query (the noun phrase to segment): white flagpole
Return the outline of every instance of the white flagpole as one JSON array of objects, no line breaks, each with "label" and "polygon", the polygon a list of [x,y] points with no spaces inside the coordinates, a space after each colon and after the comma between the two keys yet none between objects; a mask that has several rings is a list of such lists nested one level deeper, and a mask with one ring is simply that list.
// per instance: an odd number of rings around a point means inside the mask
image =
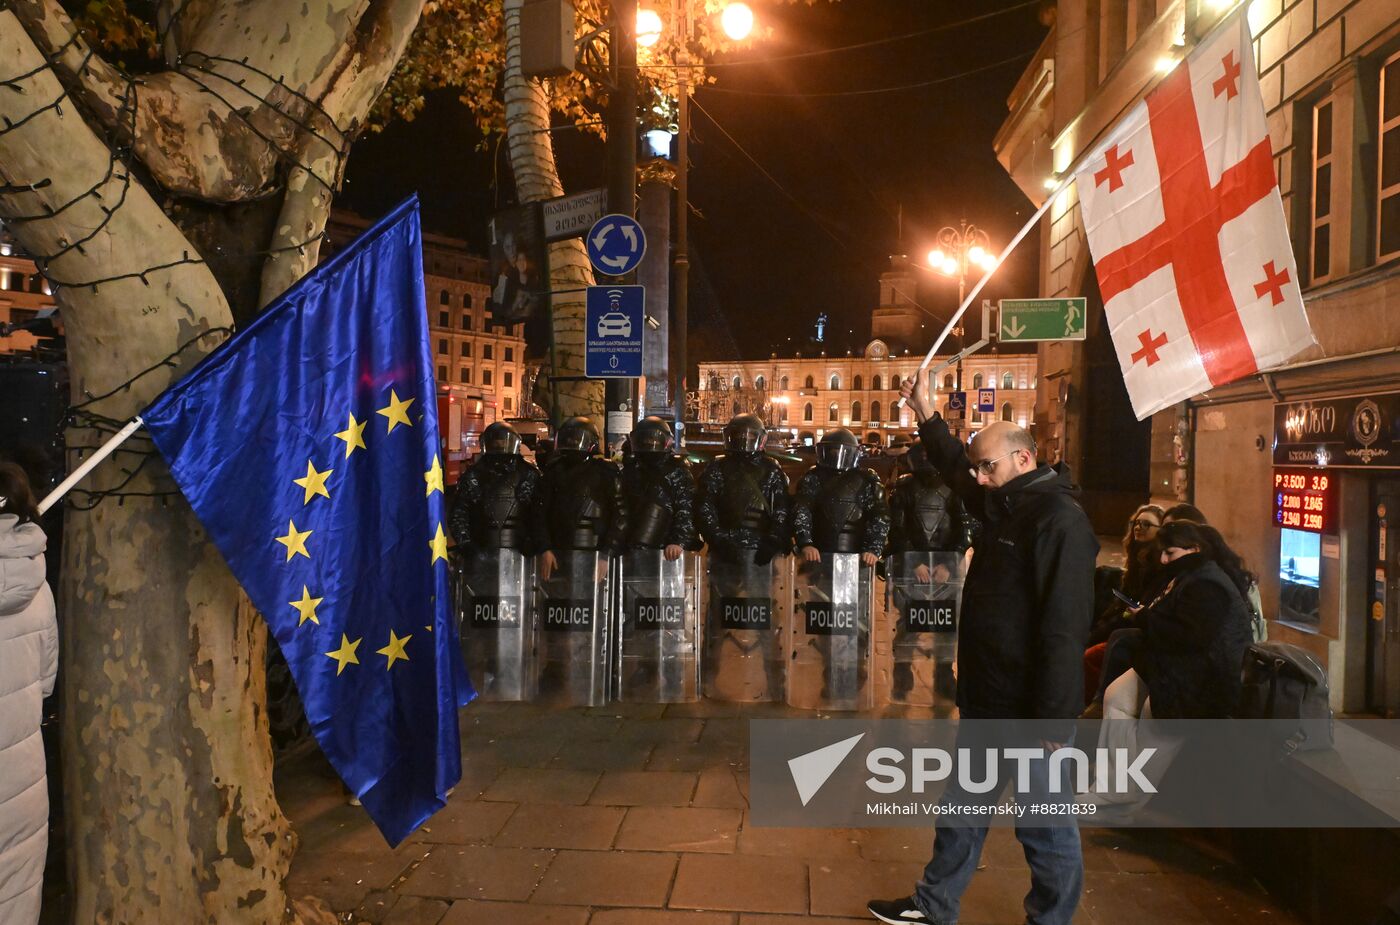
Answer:
[{"label": "white flagpole", "polygon": [[94,468],[103,461],[143,425],[143,419],[138,416],[133,419],[105,443],[39,503],[38,509],[41,514],[46,512],[65,495]]}]

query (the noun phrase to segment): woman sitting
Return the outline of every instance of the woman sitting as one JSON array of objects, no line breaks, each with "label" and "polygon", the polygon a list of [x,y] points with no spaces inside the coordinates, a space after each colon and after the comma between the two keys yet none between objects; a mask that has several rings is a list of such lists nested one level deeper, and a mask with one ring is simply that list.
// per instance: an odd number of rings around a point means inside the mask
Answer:
[{"label": "woman sitting", "polygon": [[[1151,719],[1223,718],[1229,714],[1239,697],[1242,660],[1250,641],[1250,614],[1245,595],[1253,578],[1217,531],[1206,525],[1176,521],[1162,527],[1157,538],[1162,566],[1162,591],[1135,616],[1143,634],[1133,654],[1132,668],[1109,685],[1104,698],[1099,747],[1130,762],[1146,747],[1155,747],[1161,757],[1155,764],[1160,773],[1181,746],[1180,740],[1163,736],[1146,722]],[[1094,799],[1128,809],[1144,800],[1143,793],[1099,794]]]},{"label": "woman sitting", "polygon": [[[1131,640],[1119,635],[1121,631],[1132,630],[1131,636],[1136,636],[1136,625],[1132,618],[1137,609],[1115,596],[1110,604],[1099,614],[1088,639],[1089,647],[1084,654],[1085,698],[1089,705],[1084,718],[1101,717],[1102,697],[1107,684],[1116,679],[1130,664]],[[1163,521],[1164,509],[1154,504],[1144,504],[1137,508],[1130,519],[1122,544],[1125,566],[1119,590],[1123,597],[1138,602],[1148,599],[1155,587],[1160,566],[1158,561],[1159,555],[1155,540]],[[1117,637],[1114,641],[1115,663],[1111,668],[1106,662],[1111,637]]]}]

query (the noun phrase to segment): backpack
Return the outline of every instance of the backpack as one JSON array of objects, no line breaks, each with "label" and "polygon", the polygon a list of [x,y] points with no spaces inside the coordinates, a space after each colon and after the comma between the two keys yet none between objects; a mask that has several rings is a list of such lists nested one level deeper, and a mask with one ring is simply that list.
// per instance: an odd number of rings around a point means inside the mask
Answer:
[{"label": "backpack", "polygon": [[1258,642],[1248,646],[1243,663],[1241,699],[1235,712],[1236,718],[1272,721],[1268,730],[1270,736],[1286,755],[1298,750],[1326,749],[1332,747],[1333,733],[1327,673],[1312,655],[1300,647],[1283,643]]}]

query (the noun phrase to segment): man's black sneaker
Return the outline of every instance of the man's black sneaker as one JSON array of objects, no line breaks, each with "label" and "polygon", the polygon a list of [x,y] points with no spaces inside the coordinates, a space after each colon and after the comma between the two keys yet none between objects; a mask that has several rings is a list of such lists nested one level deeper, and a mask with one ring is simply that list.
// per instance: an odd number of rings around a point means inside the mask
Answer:
[{"label": "man's black sneaker", "polygon": [[889,923],[893,925],[906,925],[906,923],[927,923],[931,921],[915,904],[911,896],[896,900],[873,900],[868,905],[869,912],[882,922]]}]

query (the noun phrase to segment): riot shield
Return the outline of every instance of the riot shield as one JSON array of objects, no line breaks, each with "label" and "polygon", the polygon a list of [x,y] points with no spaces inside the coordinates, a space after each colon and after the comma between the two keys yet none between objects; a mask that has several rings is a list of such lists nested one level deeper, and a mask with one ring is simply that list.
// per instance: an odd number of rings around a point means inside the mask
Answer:
[{"label": "riot shield", "polygon": [[538,633],[538,701],[552,704],[597,706],[605,704],[608,698],[610,621],[609,560],[605,552],[586,550],[556,552],[558,566],[548,578],[541,575],[536,595],[535,622]]},{"label": "riot shield", "polygon": [[666,560],[661,549],[636,549],[623,554],[618,564],[617,585],[619,589],[615,689],[620,700],[631,702],[669,703],[694,701],[699,695],[698,620],[699,607],[697,579],[699,557],[690,552],[673,561]]},{"label": "riot shield", "polygon": [[792,654],[789,666],[787,703],[805,709],[838,710],[859,710],[872,708],[874,701],[870,670],[873,569],[860,564],[858,553],[823,554],[819,562],[797,561],[794,579],[794,604],[791,625]]},{"label": "riot shield", "polygon": [[706,584],[703,684],[706,698],[735,702],[781,702],[785,697],[786,633],[791,608],[790,559],[780,556],[761,566],[753,561],[753,550],[745,550],[738,560],[712,550],[708,558],[708,579]]},{"label": "riot shield", "polygon": [[464,661],[476,690],[483,699],[505,701],[531,700],[534,695],[534,627],[531,615],[534,563],[515,549],[469,551],[460,562],[458,588],[459,622]]},{"label": "riot shield", "polygon": [[956,552],[909,552],[894,554],[886,559],[886,618],[879,629],[883,640],[877,649],[890,655],[880,659],[881,677],[888,678],[890,702],[925,706],[953,707],[956,691],[954,666],[957,640],[957,623],[963,579],[964,555]]}]

